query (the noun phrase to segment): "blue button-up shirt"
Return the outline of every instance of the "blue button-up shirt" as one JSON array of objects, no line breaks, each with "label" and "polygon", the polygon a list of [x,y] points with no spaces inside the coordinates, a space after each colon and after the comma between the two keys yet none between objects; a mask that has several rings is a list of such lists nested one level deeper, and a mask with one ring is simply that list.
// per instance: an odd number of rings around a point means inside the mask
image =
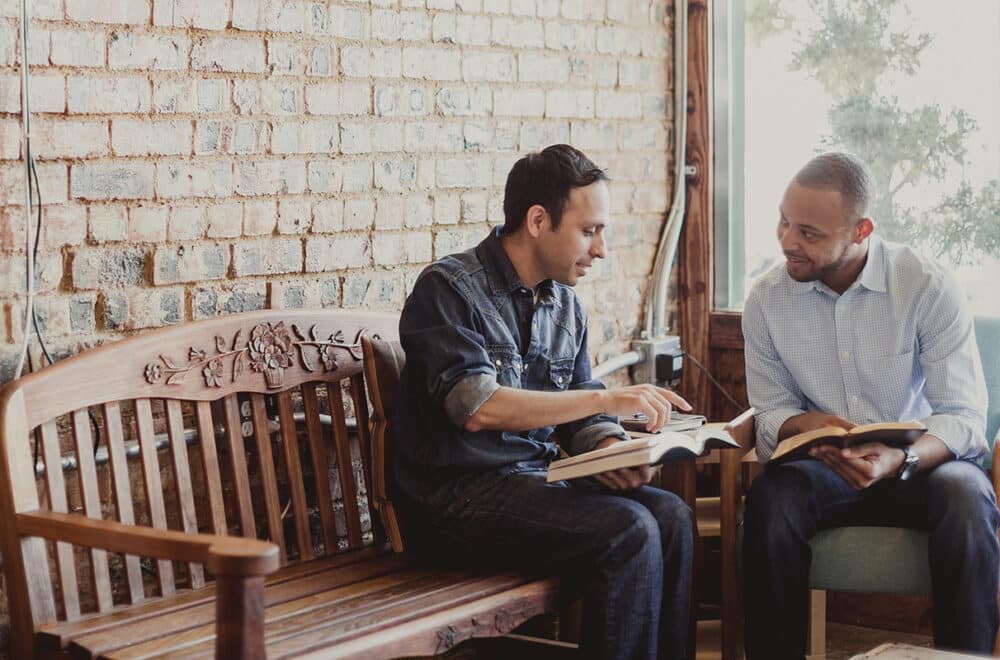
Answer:
[{"label": "blue button-up shirt", "polygon": [[767,273],[753,286],[743,311],[747,384],[750,403],[756,408],[757,452],[760,461],[768,460],[776,447],[778,431],[787,419],[807,411],[820,411],[845,417],[857,424],[918,419],[959,458],[975,458],[986,450],[985,432],[986,390],[970,314],[958,285],[947,272],[903,246],[893,245],[872,236],[866,263],[857,280],[840,296],[820,281],[798,282],[790,277],[783,263]]},{"label": "blue button-up shirt", "polygon": [[571,288],[548,279],[539,284],[537,293],[523,285],[501,244],[499,228],[475,248],[440,259],[422,271],[404,307],[400,322],[400,339],[407,358],[401,377],[399,402],[392,433],[397,485],[411,498],[432,506],[444,505],[457,481],[486,484],[515,470],[542,469],[557,453],[556,441],[571,454],[589,450],[605,437],[628,437],[614,416],[596,415],[557,427],[506,431],[486,430],[471,432],[464,429],[464,424],[500,386],[533,390],[600,389],[604,384],[592,379],[587,344],[587,322],[581,303]]}]

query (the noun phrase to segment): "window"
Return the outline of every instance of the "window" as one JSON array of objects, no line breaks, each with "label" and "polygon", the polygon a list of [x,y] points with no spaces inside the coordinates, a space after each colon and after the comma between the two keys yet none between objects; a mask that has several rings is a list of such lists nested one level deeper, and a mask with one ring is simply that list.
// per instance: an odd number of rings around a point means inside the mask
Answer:
[{"label": "window", "polygon": [[874,173],[878,198],[872,214],[879,234],[890,240],[906,243],[949,267],[961,281],[975,314],[1000,315],[1000,296],[995,291],[1000,278],[1000,111],[1000,4],[994,0],[964,0],[959,4],[930,0],[735,0],[718,4],[713,30],[716,157],[716,307],[738,310],[755,279],[782,260],[775,236],[778,203],[791,176],[811,157],[829,149],[852,152],[867,160]]}]

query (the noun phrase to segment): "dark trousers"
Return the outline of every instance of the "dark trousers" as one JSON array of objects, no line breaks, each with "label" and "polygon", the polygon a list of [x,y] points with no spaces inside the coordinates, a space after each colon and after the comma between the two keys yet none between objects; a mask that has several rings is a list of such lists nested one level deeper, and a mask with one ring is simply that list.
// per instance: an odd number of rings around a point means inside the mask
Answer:
[{"label": "dark trousers", "polygon": [[581,650],[586,658],[683,659],[687,648],[694,530],[691,510],[677,495],[650,486],[627,492],[611,491],[587,479],[546,484],[544,471],[527,471],[508,475],[486,489],[470,487],[466,493],[454,492],[451,503],[432,512],[424,510],[431,534],[422,536],[425,542],[454,558],[481,564],[531,567],[566,574],[581,590],[584,601]]},{"label": "dark trousers", "polygon": [[995,495],[986,474],[978,465],[965,461],[950,461],[904,482],[890,478],[861,491],[852,488],[832,470],[817,460],[802,460],[783,465],[767,466],[752,486],[748,501],[743,549],[746,602],[746,647],[748,660],[801,659],[805,654],[808,605],[808,580],[811,558],[809,540],[821,529],[853,525],[893,526],[920,529],[929,533],[929,560],[932,586],[934,639],[936,647],[991,653],[998,624],[998,569],[1000,565],[997,531],[1000,522]]}]

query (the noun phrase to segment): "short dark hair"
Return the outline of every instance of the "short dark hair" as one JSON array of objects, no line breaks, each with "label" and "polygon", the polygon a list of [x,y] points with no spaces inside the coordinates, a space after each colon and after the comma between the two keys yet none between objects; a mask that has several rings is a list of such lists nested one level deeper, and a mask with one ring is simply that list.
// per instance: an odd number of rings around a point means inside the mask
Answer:
[{"label": "short dark hair", "polygon": [[872,175],[866,163],[858,157],[852,154],[837,152],[830,152],[814,157],[795,175],[795,181],[804,187],[833,189],[841,193],[851,214],[857,219],[865,217],[873,204],[874,186]]},{"label": "short dark hair", "polygon": [[532,152],[515,163],[507,177],[503,206],[505,219],[503,231],[508,234],[518,231],[524,223],[528,209],[535,205],[541,205],[551,217],[553,228],[558,228],[565,205],[573,189],[587,186],[597,181],[605,181],[609,178],[606,172],[597,166],[580,151],[566,144],[550,145],[540,152]]}]

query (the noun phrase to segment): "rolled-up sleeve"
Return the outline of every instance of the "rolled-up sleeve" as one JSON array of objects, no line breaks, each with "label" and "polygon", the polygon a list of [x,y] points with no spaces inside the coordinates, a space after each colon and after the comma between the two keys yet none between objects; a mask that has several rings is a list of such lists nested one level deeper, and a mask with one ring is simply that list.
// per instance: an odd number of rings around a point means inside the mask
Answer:
[{"label": "rolled-up sleeve", "polygon": [[742,318],[745,349],[745,363],[749,404],[757,410],[755,419],[756,451],[759,462],[766,462],[773,453],[778,441],[778,431],[789,418],[807,411],[805,398],[792,375],[782,361],[776,349],[762,312],[760,301],[752,291],[745,305]]},{"label": "rolled-up sleeve", "polygon": [[483,335],[474,329],[480,327],[480,320],[474,305],[462,292],[460,283],[454,281],[450,274],[431,269],[420,276],[400,318],[400,340],[407,357],[407,368],[415,370],[433,401],[442,406],[453,423],[461,427],[499,387],[496,371],[488,356]]},{"label": "rolled-up sleeve", "polygon": [[960,289],[950,277],[944,277],[941,287],[929,293],[923,302],[926,309],[921,310],[919,332],[920,362],[925,380],[924,393],[931,407],[931,415],[922,420],[930,434],[940,439],[953,453],[956,458],[976,458],[987,450],[985,434],[986,423],[987,393],[975,338],[972,318],[962,300]]}]

